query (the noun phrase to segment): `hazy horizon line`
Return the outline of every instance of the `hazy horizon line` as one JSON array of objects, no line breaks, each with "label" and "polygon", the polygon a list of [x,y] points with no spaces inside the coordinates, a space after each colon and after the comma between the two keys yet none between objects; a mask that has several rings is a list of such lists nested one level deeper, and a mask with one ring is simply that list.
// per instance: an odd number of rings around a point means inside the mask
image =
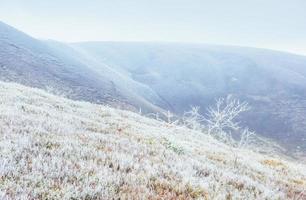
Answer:
[{"label": "hazy horizon line", "polygon": [[180,41],[172,40],[174,41],[158,40],[88,40],[70,41],[66,41],[58,39],[37,37],[31,34],[5,22],[1,19],[0,22],[21,32],[35,39],[42,41],[52,41],[67,44],[89,43],[99,42],[104,43],[144,43],[165,44],[175,44],[196,45],[217,46],[231,47],[234,48],[246,48],[262,50],[273,51],[281,53],[293,54],[294,55],[301,56],[305,56],[306,58],[306,53],[301,52],[297,51],[293,51],[286,49],[281,49],[262,46],[243,45],[237,44],[229,44],[208,42],[196,41]]}]

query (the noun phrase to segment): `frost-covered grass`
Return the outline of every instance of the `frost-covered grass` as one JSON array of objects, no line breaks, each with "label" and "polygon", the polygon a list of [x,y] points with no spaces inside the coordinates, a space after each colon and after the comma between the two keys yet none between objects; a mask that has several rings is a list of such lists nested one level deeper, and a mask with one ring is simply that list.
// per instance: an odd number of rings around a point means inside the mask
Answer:
[{"label": "frost-covered grass", "polygon": [[0,199],[114,199],[180,199],[305,199],[306,169],[304,165],[287,161],[280,158],[263,155],[247,150],[233,148],[219,142],[204,134],[188,129],[146,118],[131,112],[113,109],[109,107],[82,102],[78,102],[51,95],[40,90],[28,88],[20,85],[0,82]]}]

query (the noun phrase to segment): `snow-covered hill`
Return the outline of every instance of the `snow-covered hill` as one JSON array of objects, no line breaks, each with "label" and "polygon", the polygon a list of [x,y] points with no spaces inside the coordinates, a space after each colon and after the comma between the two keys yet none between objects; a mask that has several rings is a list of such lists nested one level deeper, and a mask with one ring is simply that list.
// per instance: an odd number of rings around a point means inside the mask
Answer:
[{"label": "snow-covered hill", "polygon": [[26,87],[18,84],[0,82],[0,199],[119,199],[175,199],[305,199],[306,175],[306,169],[305,165],[287,161],[281,158],[274,158],[247,150],[233,148],[225,145],[202,133],[150,119],[128,111],[119,110],[104,106],[70,100],[49,94],[41,90]]}]

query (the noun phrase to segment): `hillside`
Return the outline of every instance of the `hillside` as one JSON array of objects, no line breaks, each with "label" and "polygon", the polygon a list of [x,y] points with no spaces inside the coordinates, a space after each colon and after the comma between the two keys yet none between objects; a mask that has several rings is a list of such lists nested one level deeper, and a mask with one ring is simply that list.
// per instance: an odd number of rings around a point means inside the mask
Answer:
[{"label": "hillside", "polygon": [[144,117],[128,111],[119,110],[104,106],[70,100],[49,94],[41,90],[29,88],[18,84],[0,82],[0,197],[10,199],[114,199],[190,199],[306,199],[305,189],[306,183],[306,169],[305,165],[287,161],[281,158],[266,156],[247,150],[232,148],[223,144],[204,134]]},{"label": "hillside", "polygon": [[205,113],[208,106],[214,103],[215,99],[231,94],[237,98],[248,102],[253,109],[240,119],[243,123],[259,134],[277,141],[293,153],[298,150],[306,151],[306,57],[287,53],[269,50],[243,47],[199,44],[160,43],[138,42],[86,42],[73,44],[76,49],[91,56],[100,63],[105,63],[123,72],[135,80],[150,87],[160,98],[167,102],[166,107],[161,108],[180,114],[189,109],[192,104],[202,107],[201,113]]},{"label": "hillside", "polygon": [[204,115],[207,108],[213,104],[216,99],[230,95],[240,100],[248,102],[252,109],[240,118],[241,123],[265,138],[274,140],[284,147],[290,156],[306,155],[306,57],[287,53],[268,50],[243,47],[196,44],[133,42],[88,42],[68,44],[50,40],[44,41],[36,39],[10,26],[0,22],[0,80],[16,82],[27,86],[40,88],[61,96],[76,100],[82,100],[100,104],[107,104],[117,107],[135,111],[141,110],[146,113],[160,113],[168,110],[179,116],[191,106],[201,106],[200,112]]},{"label": "hillside", "polygon": [[[47,90],[55,94],[62,95],[77,100],[83,100],[98,103],[106,103],[126,108],[137,110],[141,107],[145,110],[158,112],[162,110],[151,103],[158,103],[162,104],[160,99],[148,88],[141,84],[134,81],[128,77],[116,72],[110,67],[102,63],[97,63],[93,60],[75,50],[67,44],[54,41],[42,41],[34,38],[0,21],[0,80],[17,82],[32,87],[36,87]],[[141,94],[146,90],[146,95],[150,96],[151,102],[147,101]]]}]

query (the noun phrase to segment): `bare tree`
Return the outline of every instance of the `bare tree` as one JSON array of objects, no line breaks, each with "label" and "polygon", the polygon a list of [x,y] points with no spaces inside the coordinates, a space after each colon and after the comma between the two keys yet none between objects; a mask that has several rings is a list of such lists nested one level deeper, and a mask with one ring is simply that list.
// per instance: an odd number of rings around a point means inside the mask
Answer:
[{"label": "bare tree", "polygon": [[244,112],[248,111],[250,108],[246,102],[240,102],[239,100],[235,99],[230,96],[229,95],[226,99],[222,98],[217,100],[215,106],[208,109],[208,113],[206,118],[205,119],[205,123],[206,121],[209,131],[209,133],[232,130],[238,130],[241,128],[239,124],[236,120],[239,115]]},{"label": "bare tree", "polygon": [[[250,108],[246,102],[241,102],[229,95],[227,98],[221,98],[217,100],[215,106],[209,107],[207,113],[205,117],[199,113],[199,107],[192,107],[190,111],[184,113],[183,120],[183,125],[187,127],[195,130],[199,130],[213,136],[219,140],[228,144],[242,148],[247,147],[252,141],[254,133],[247,128],[242,127],[237,119],[240,114],[249,110]],[[236,134],[234,138],[232,134]]]},{"label": "bare tree", "polygon": [[[228,96],[226,99],[222,98],[218,99],[215,106],[208,109],[208,112],[204,120],[207,128],[208,133],[227,143],[235,143],[231,133],[235,133],[239,134],[240,138],[244,140],[249,139],[252,134],[248,129],[243,129],[240,125],[237,119],[240,114],[249,110],[250,108],[246,102],[240,102],[239,100],[235,99],[231,96]],[[241,140],[241,145],[246,143],[246,141],[242,142]]]}]

